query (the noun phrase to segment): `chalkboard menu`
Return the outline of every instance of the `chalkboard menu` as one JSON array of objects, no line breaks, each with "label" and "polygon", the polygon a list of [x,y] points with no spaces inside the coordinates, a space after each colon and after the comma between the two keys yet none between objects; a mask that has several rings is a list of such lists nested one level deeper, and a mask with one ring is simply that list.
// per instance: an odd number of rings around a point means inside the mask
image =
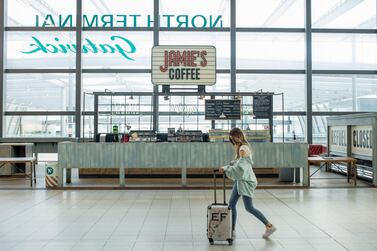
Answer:
[{"label": "chalkboard menu", "polygon": [[208,120],[237,120],[241,119],[241,104],[240,100],[205,100],[205,119]]},{"label": "chalkboard menu", "polygon": [[271,95],[256,95],[258,96],[253,96],[253,110],[254,118],[257,119],[267,119],[272,117],[273,101],[273,96]]}]

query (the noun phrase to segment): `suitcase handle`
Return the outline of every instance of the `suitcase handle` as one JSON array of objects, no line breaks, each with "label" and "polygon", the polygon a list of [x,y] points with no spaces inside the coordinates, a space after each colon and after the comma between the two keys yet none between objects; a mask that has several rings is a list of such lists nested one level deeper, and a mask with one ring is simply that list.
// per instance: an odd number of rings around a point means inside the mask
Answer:
[{"label": "suitcase handle", "polygon": [[[214,201],[216,205],[217,203],[217,184],[216,175],[219,171],[219,169],[215,169],[213,170],[214,176]],[[223,204],[226,205],[226,177],[224,172],[223,175],[223,196],[224,200]]]}]

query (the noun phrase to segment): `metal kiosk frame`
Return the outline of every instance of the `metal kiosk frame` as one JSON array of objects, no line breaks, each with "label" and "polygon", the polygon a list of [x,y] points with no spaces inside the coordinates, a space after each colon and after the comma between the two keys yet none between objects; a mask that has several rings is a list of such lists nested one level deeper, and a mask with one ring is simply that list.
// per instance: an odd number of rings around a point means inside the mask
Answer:
[{"label": "metal kiosk frame", "polygon": [[[269,95],[273,96],[278,95],[282,95],[282,113],[283,129],[284,127],[284,94],[282,93],[276,94],[272,92],[240,92],[236,93],[222,92],[204,92],[206,91],[198,92],[186,92],[188,91],[176,92],[165,91],[156,93],[152,92],[93,92],[94,98],[94,136],[98,134],[99,108],[99,97],[106,96],[134,96],[160,97],[180,96],[192,97],[205,96],[214,99],[217,97],[226,97],[226,96],[235,98],[239,97],[243,97],[264,96]],[[273,111],[269,118],[270,141],[273,142]],[[212,120],[212,129],[214,129],[214,120]],[[158,128],[150,128],[154,131],[158,131]],[[235,121],[232,120],[232,126],[235,126]],[[283,130],[283,143],[284,141],[284,128]]]}]

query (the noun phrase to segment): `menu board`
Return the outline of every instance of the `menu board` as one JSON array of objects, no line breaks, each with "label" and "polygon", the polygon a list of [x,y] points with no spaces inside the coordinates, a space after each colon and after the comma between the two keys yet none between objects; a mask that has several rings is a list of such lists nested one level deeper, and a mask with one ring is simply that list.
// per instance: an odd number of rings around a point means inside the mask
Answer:
[{"label": "menu board", "polygon": [[255,95],[257,96],[253,96],[253,110],[254,118],[257,119],[267,119],[272,117],[273,101],[273,96],[271,95]]},{"label": "menu board", "polygon": [[241,101],[239,100],[216,100],[212,99],[214,100],[205,100],[205,119],[208,120],[237,120],[241,119]]}]

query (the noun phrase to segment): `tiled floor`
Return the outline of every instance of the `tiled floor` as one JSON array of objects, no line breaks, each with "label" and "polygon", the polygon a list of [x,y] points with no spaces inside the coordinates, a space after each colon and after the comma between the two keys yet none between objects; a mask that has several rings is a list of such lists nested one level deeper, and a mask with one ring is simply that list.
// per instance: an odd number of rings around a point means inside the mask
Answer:
[{"label": "tiled floor", "polygon": [[237,239],[233,246],[221,245],[210,246],[206,238],[206,207],[212,200],[213,193],[209,190],[139,191],[122,190],[60,191],[30,190],[0,190],[0,250],[138,250],[146,251],[161,250],[183,251],[188,250],[320,250],[377,250],[377,188],[361,188],[357,189],[306,189],[257,190],[254,203],[279,229],[269,240],[262,239],[263,225],[243,210],[242,200],[238,205],[239,219],[237,230]]}]

